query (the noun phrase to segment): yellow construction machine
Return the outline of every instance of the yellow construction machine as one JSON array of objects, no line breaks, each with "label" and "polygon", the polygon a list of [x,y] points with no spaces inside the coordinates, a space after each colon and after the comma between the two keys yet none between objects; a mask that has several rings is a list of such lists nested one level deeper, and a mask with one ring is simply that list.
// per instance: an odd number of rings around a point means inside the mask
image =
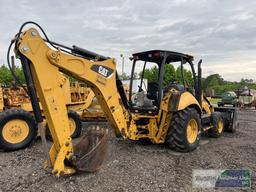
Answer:
[{"label": "yellow construction machine", "polygon": [[[232,109],[217,112],[202,95],[201,86],[201,60],[198,64],[198,74],[194,71],[193,56],[176,52],[157,50],[136,53],[132,55],[133,65],[131,74],[133,78],[136,64],[141,60],[143,64],[141,76],[142,81],[145,67],[148,63],[155,63],[158,67],[158,82],[149,82],[147,90],[143,90],[142,82],[137,93],[132,93],[132,77],[130,84],[129,98],[127,99],[122,83],[118,77],[115,59],[109,58],[75,46],[69,47],[50,41],[41,27],[33,22],[28,22],[22,25],[13,42],[16,57],[20,59],[26,79],[36,119],[40,128],[43,121],[37,99],[38,95],[52,135],[53,143],[47,156],[48,161],[47,166],[52,168],[52,173],[57,176],[73,173],[79,171],[96,171],[101,167],[106,150],[106,134],[104,130],[90,130],[75,146],[72,142],[69,131],[68,119],[64,96],[58,76],[60,71],[87,84],[93,91],[107,118],[116,135],[131,140],[149,139],[153,144],[165,143],[171,148],[179,151],[186,152],[194,150],[198,147],[201,134],[205,133],[214,137],[220,137],[225,127],[229,130],[235,130],[236,111]],[[184,85],[173,82],[163,88],[163,79],[165,66],[175,62],[180,62],[182,71],[185,63],[191,66],[194,82],[192,89],[188,89],[184,79]],[[41,30],[33,28],[24,31],[24,26],[32,24]],[[132,94],[136,95],[132,100]]]},{"label": "yellow construction machine", "polygon": [[[0,130],[1,134],[0,141],[0,149],[5,151],[9,151],[18,150],[29,146],[38,134],[35,120],[32,113],[33,111],[32,107],[31,102],[27,93],[22,87],[15,86],[13,87],[0,87]],[[75,87],[71,85],[71,87],[68,78],[60,74],[61,81],[65,82],[62,88],[65,95],[65,99],[66,105],[68,112],[70,131],[72,138],[80,137],[82,124],[81,123],[80,117],[77,111],[82,110],[88,105],[87,97],[92,91],[88,88],[81,90],[81,87]],[[81,98],[73,98],[79,94]],[[88,89],[89,93],[86,93]],[[42,108],[40,104],[40,109]]]}]

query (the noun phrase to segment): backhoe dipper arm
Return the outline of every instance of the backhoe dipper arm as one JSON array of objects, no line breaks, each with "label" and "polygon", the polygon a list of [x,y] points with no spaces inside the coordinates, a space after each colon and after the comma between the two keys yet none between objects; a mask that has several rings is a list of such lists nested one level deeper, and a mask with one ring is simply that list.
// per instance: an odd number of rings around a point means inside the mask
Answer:
[{"label": "backhoe dipper arm", "polygon": [[64,94],[61,88],[63,84],[59,79],[59,71],[60,71],[86,83],[90,86],[98,100],[108,120],[114,129],[116,133],[126,137],[128,133],[128,124],[129,116],[127,111],[123,106],[121,99],[116,86],[116,64],[113,58],[102,61],[93,61],[57,50],[50,49],[47,44],[39,34],[37,30],[31,27],[30,29],[22,33],[17,45],[18,45],[15,51],[19,56],[25,56],[29,63],[35,87],[37,91],[53,140],[53,144],[49,153],[50,153],[51,163],[53,167],[53,171],[57,176],[61,173],[67,173],[70,171],[64,163],[65,159],[71,159],[73,155],[73,149],[70,135],[68,118]]}]

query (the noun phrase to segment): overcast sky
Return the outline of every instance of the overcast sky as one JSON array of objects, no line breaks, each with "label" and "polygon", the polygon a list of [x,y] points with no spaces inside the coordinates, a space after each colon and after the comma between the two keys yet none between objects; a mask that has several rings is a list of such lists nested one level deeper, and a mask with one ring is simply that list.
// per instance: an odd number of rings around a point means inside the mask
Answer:
[{"label": "overcast sky", "polygon": [[124,54],[125,58],[125,72],[130,73],[131,64],[128,58],[132,53],[145,50],[158,49],[164,49],[192,54],[196,57],[196,61],[201,58],[203,59],[203,72],[204,76],[215,73],[219,73],[226,79],[239,81],[242,77],[256,79],[256,0],[158,0],[154,1],[148,0],[74,0],[67,1],[61,0],[47,0],[43,1],[21,0],[13,0],[5,1],[1,0],[0,13],[0,64],[6,63],[6,52],[10,41],[23,22],[30,20],[37,22],[43,27],[51,40],[68,45],[76,45],[107,56],[115,57],[118,62],[118,70],[121,71],[121,63],[120,54]]}]

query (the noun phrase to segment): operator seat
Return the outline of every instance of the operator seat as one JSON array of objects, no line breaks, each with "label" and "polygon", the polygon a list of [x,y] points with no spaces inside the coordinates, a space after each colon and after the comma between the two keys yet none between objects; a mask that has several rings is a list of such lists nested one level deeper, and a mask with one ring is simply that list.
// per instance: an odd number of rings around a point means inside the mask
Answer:
[{"label": "operator seat", "polygon": [[155,105],[157,105],[158,95],[158,86],[159,86],[157,82],[148,82],[148,86],[147,95],[148,99],[154,100],[153,101],[153,105],[157,106]]},{"label": "operator seat", "polygon": [[158,94],[158,82],[149,82],[148,81],[147,92],[145,95],[143,91],[138,93],[137,96],[137,102],[135,106],[134,105],[133,109],[139,110],[137,111],[144,112],[149,111],[154,113],[157,112],[157,108]]},{"label": "operator seat", "polygon": [[166,92],[169,92],[167,91],[173,88],[180,92],[185,92],[186,90],[184,86],[176,82],[171,82],[170,84],[163,88],[165,89],[163,90],[165,95]]}]

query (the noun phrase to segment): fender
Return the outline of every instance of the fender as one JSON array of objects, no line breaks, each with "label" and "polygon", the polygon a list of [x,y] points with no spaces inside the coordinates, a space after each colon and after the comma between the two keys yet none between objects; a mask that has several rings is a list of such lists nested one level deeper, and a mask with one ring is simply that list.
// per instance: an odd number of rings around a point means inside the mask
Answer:
[{"label": "fender", "polygon": [[176,112],[184,109],[190,106],[194,106],[197,111],[201,113],[202,110],[201,107],[196,99],[191,93],[187,91],[183,92],[178,92],[174,91],[176,92],[172,92],[170,98],[169,96],[169,100],[168,111],[171,112]]}]

